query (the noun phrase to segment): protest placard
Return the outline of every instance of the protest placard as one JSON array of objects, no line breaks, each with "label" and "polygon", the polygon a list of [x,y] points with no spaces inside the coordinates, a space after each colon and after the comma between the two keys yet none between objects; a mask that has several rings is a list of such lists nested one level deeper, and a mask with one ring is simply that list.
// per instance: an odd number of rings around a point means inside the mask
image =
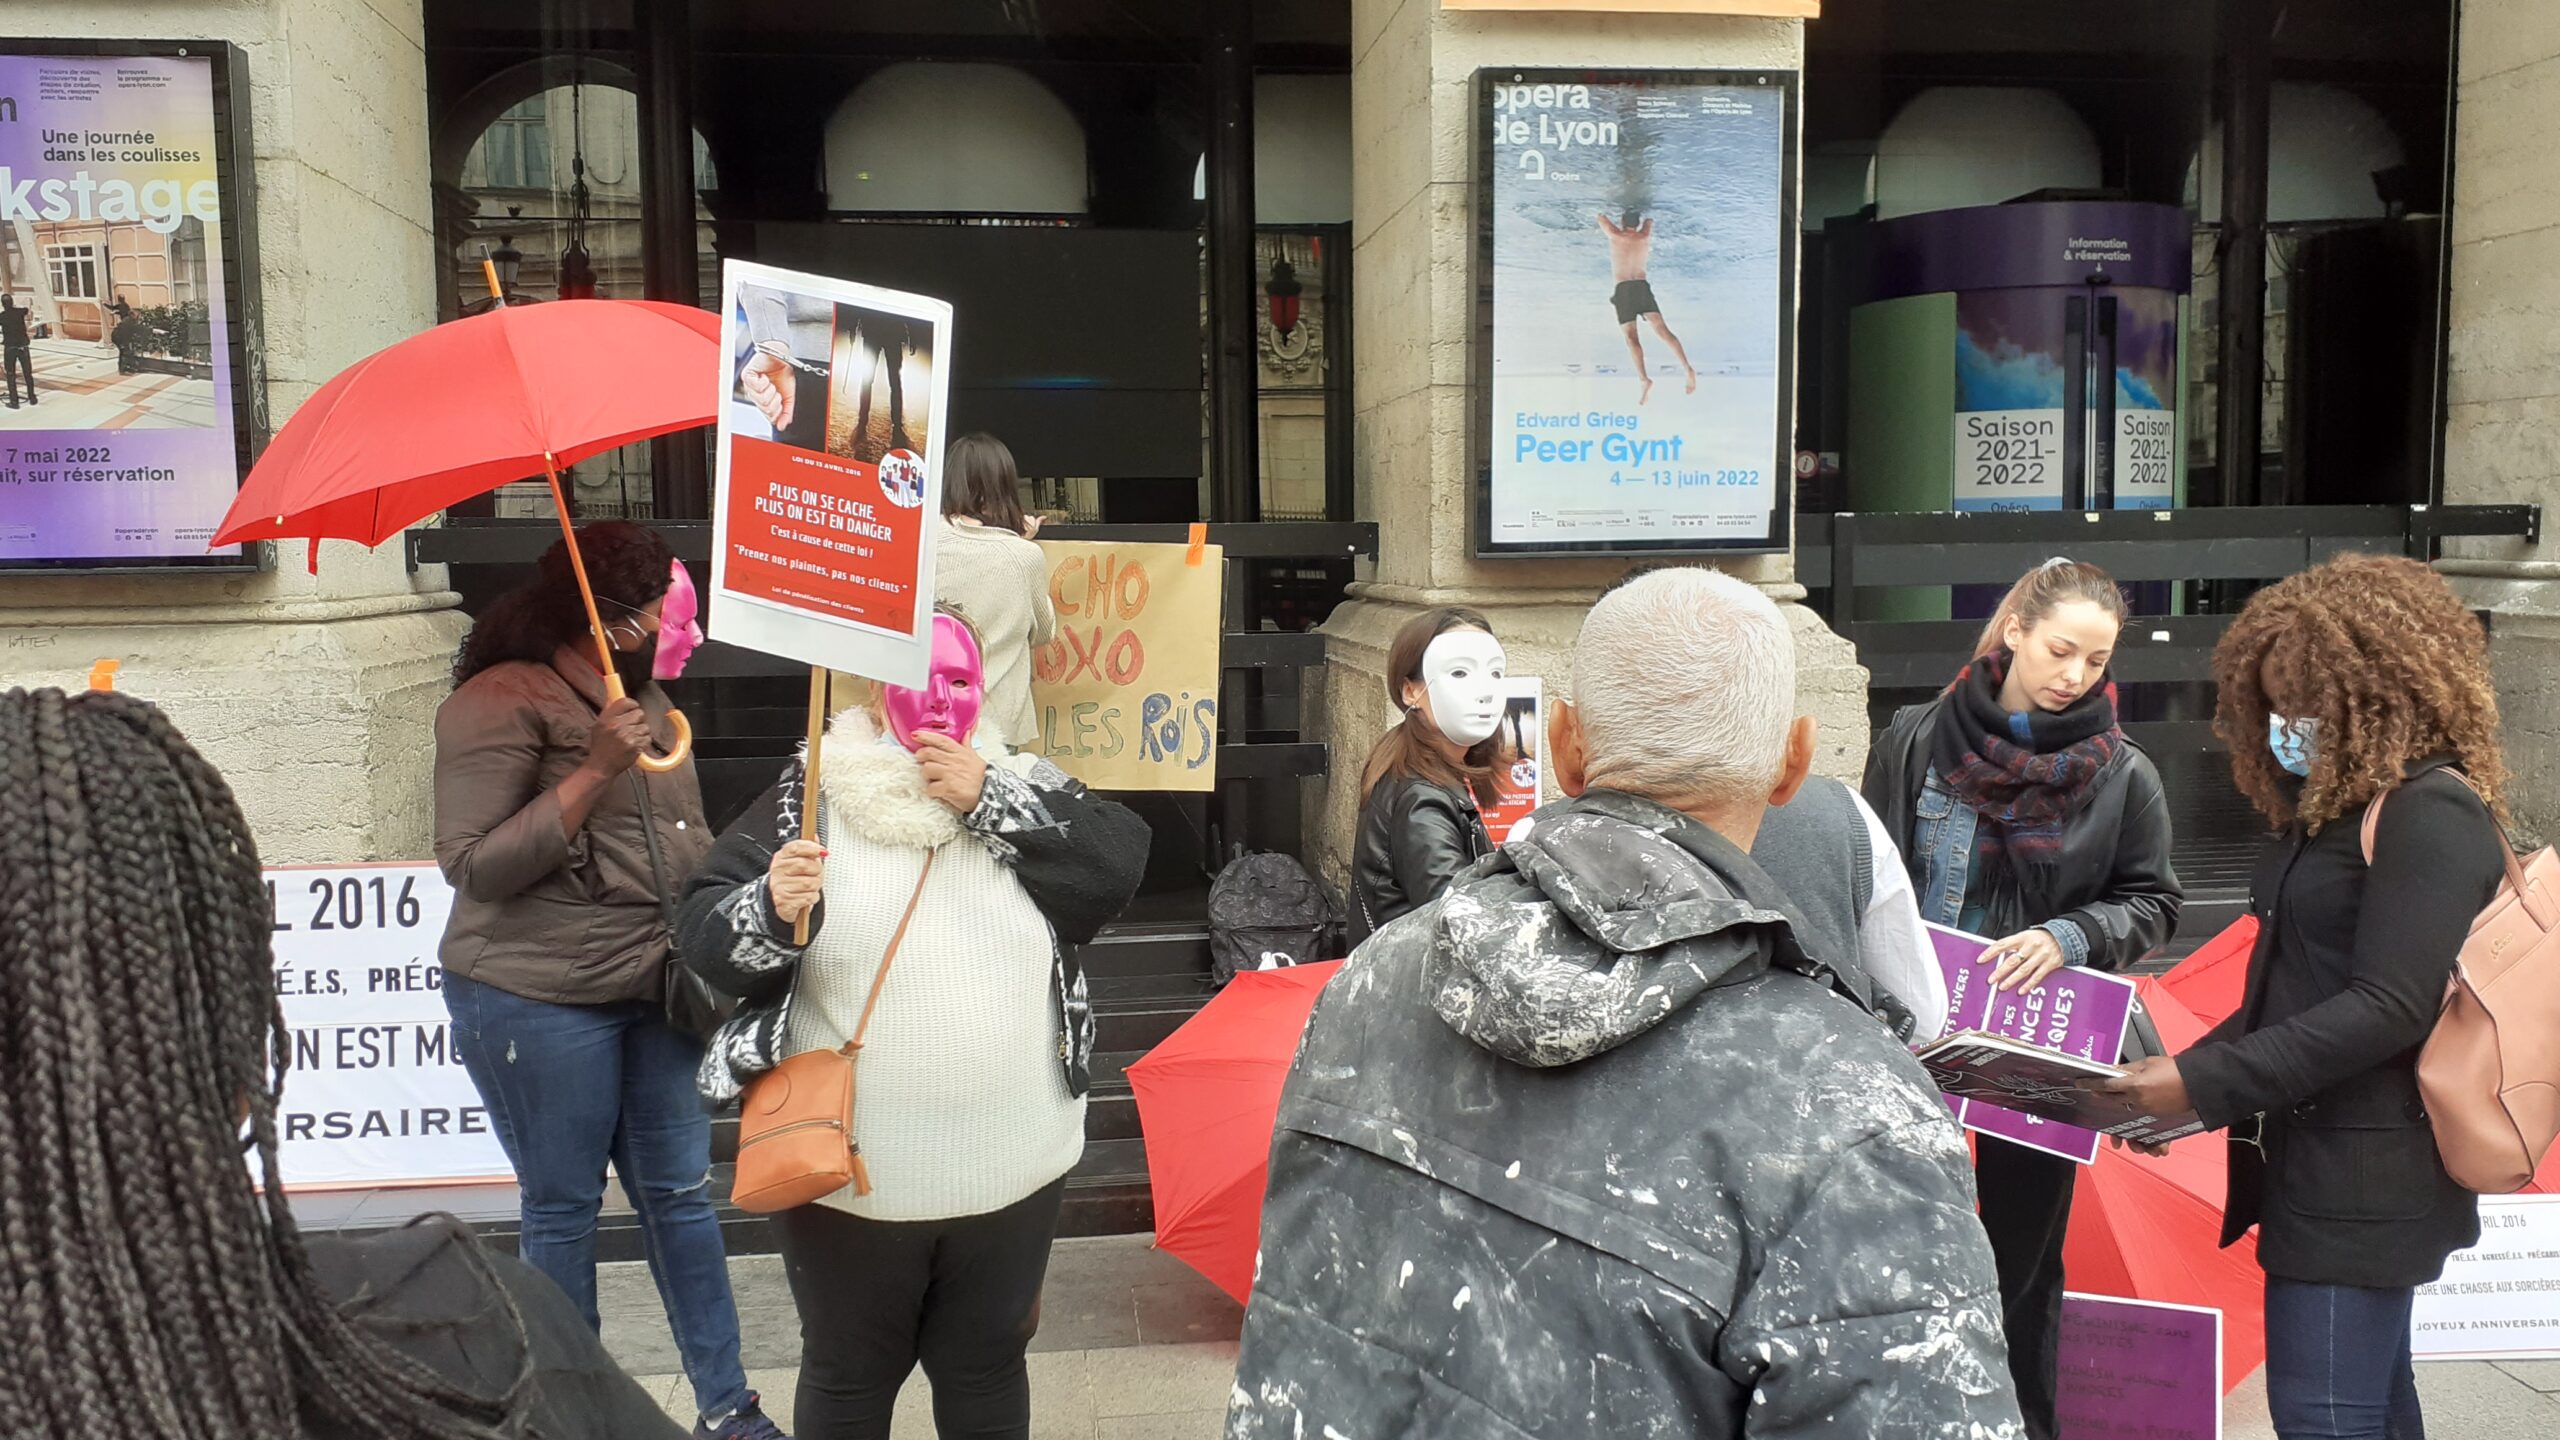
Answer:
[{"label": "protest placard", "polygon": [[1544,717],[1542,681],[1535,677],[1510,677],[1505,683],[1509,702],[1497,738],[1500,743],[1494,767],[1498,799],[1483,815],[1489,837],[1498,845],[1508,841],[1522,822],[1544,801],[1543,730]]},{"label": "protest placard", "polygon": [[2482,1237],[2478,1244],[2450,1257],[2439,1282],[2418,1289],[2413,1316],[2413,1355],[2418,1361],[2560,1359],[2560,1195],[2530,1194],[2481,1198]]},{"label": "protest placard", "polygon": [[2058,1433],[2070,1440],[2218,1440],[2222,1433],[2222,1315],[2220,1310],[2066,1291],[2058,1340]]},{"label": "protest placard", "polygon": [[443,994],[445,977],[437,952],[452,903],[451,887],[431,863],[269,868],[266,874],[275,913],[273,942],[276,978],[291,1055],[278,1114],[281,1174],[288,1188],[435,1183],[510,1177],[513,1173],[484,1104],[456,1050]]},{"label": "protest placard", "polygon": [[722,407],[717,429],[712,602],[707,610],[712,638],[889,683],[920,687],[927,675],[948,384],[950,308],[943,300],[734,261],[724,264]]},{"label": "protest placard", "polygon": [[[1977,1031],[2028,1041],[2086,1059],[2112,1064],[2120,1057],[2133,1006],[2133,986],[2121,978],[2077,966],[2059,970],[2032,991],[1997,991],[1990,985],[1994,966],[1979,960],[1990,940],[1931,923],[1928,929],[1950,995],[1947,1034]],[[1967,1128],[2086,1164],[2094,1161],[2100,1140],[2096,1131],[2050,1121],[1979,1101],[1948,1098],[1950,1107]]]},{"label": "protest placard", "polygon": [[1043,541],[1058,629],[1055,638],[1034,652],[1032,692],[1039,725],[1038,753],[1090,787],[1107,790],[1205,791],[1215,788],[1223,582],[1222,550],[1208,545]]}]

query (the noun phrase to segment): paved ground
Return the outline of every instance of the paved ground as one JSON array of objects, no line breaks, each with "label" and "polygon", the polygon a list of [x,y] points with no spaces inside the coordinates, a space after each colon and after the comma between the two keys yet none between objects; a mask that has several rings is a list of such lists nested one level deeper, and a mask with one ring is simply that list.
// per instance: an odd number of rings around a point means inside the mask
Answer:
[{"label": "paved ground", "polygon": [[36,405],[0,409],[0,430],[101,430],[131,428],[200,428],[227,421],[215,408],[214,382],[157,373],[119,374],[115,349],[106,344],[57,339],[35,342],[30,349],[38,396]]},{"label": "paved ground", "polygon": [[[1216,1440],[1232,1376],[1239,1308],[1185,1267],[1134,1238],[1060,1241],[1053,1259],[1031,1366],[1034,1395],[1033,1440]],[[2431,1434],[2456,1440],[2542,1440],[2560,1433],[2560,1361],[2504,1364],[2443,1364],[2419,1368]],[[613,1354],[680,1418],[691,1421],[690,1402],[653,1288],[641,1266],[608,1265],[601,1286],[605,1341]],[[734,1261],[749,1378],[766,1396],[768,1411],[788,1427],[798,1359],[798,1329],[778,1259],[747,1256]],[[2232,1394],[2225,1408],[2226,1440],[2273,1440],[2261,1377],[2253,1376]],[[898,1440],[928,1440],[932,1433],[928,1390],[919,1374],[901,1399]]]}]

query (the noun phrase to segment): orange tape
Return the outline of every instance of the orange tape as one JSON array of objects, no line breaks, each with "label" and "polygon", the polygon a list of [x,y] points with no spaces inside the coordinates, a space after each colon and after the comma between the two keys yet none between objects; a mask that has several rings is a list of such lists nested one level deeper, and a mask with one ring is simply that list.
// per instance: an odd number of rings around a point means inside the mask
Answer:
[{"label": "orange tape", "polygon": [[1188,547],[1185,563],[1187,567],[1198,567],[1204,564],[1207,529],[1206,522],[1194,522],[1189,526]]},{"label": "orange tape", "polygon": [[89,673],[87,688],[92,691],[113,691],[115,687],[115,676],[120,667],[120,661],[112,658],[103,658],[94,662]]}]

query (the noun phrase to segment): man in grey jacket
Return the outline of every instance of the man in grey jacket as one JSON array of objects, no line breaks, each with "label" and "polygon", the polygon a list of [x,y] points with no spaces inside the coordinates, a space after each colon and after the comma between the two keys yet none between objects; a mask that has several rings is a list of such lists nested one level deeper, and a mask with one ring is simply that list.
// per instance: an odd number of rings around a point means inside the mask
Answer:
[{"label": "man in grey jacket", "polygon": [[1710,571],[1650,575],[1596,604],[1576,648],[1577,799],[1549,809],[1533,833],[1364,945],[1320,1001],[1287,1087],[1272,1155],[1262,1252],[1227,1423],[1230,1440],[1338,1436],[1430,1440],[1881,1436],[2001,1440],[2021,1434],[1998,1322],[1998,1298],[1960,1135],[1917,1064],[1792,937],[1776,887],[1747,854],[1765,809],[1790,797],[1811,764],[1811,723],[1793,719],[1793,648],[1781,616],[1756,590]]}]

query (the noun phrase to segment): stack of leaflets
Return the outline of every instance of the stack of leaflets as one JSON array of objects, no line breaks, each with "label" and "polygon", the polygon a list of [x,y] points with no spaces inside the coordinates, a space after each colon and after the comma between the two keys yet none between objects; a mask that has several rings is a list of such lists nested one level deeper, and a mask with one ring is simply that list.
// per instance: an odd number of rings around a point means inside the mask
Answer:
[{"label": "stack of leaflets", "polygon": [[2085,1059],[2007,1036],[1967,1030],[1941,1039],[1915,1052],[1944,1094],[1970,1103],[1986,1104],[2138,1143],[2160,1145],[2201,1132],[2204,1127],[2192,1112],[2164,1117],[2128,1109],[2122,1099],[2085,1088],[2084,1082],[2114,1078],[2124,1072],[2116,1065]]}]

